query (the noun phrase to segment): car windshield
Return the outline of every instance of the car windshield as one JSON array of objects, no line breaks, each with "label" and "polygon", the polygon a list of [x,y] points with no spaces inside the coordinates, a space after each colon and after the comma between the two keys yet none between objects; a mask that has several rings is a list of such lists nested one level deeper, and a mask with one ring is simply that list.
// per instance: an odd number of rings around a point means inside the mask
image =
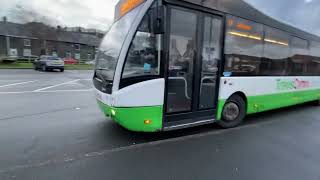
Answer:
[{"label": "car windshield", "polygon": [[118,60],[121,50],[123,44],[134,20],[138,13],[141,9],[143,5],[140,5],[118,21],[113,24],[111,28],[107,34],[104,38],[99,48],[97,57],[97,61],[96,70],[99,70],[101,75],[104,76],[104,79],[113,81],[114,74]]}]

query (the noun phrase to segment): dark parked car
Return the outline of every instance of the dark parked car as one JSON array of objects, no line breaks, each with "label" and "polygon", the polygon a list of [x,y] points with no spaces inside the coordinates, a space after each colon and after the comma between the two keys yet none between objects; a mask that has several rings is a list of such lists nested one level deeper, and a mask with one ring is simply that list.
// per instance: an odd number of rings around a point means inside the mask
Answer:
[{"label": "dark parked car", "polygon": [[34,69],[36,70],[41,69],[43,71],[51,70],[55,69],[59,69],[62,73],[64,70],[64,62],[61,58],[52,56],[40,56],[40,58],[35,60],[34,63]]}]

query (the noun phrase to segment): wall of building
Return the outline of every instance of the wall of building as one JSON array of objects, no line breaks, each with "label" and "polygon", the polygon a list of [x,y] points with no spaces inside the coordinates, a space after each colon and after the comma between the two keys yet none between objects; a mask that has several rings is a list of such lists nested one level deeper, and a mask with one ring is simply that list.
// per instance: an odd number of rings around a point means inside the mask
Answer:
[{"label": "wall of building", "polygon": [[[95,30],[91,31],[91,30],[86,31],[83,28],[83,32],[73,32],[62,30],[58,28],[54,28],[46,25],[42,23],[33,22],[25,24],[22,24],[10,22],[4,22],[6,23],[0,21],[1,26],[0,31],[1,35],[0,36],[0,54],[7,55],[16,55],[20,57],[32,56],[49,55],[53,54],[58,56],[62,58],[67,57],[72,57],[77,59],[86,60],[92,60],[95,56],[95,47],[93,46],[98,46],[104,33],[96,32]],[[10,37],[10,46],[8,50],[7,43],[5,35],[7,33]],[[29,39],[30,43],[26,43],[25,39]],[[80,43],[81,45],[77,44]]]},{"label": "wall of building", "polygon": [[4,56],[7,55],[6,39],[6,37],[4,36],[0,36],[0,56]]},{"label": "wall of building", "polygon": [[[95,47],[81,44],[77,44],[65,42],[51,41],[47,41],[47,54],[52,55],[56,53],[60,58],[68,57],[68,55],[71,55],[71,57],[77,59],[80,57],[81,60],[93,60],[95,55]],[[80,50],[76,48],[80,46]],[[91,54],[90,57],[88,57],[88,54]]]},{"label": "wall of building", "polygon": [[[66,42],[54,41],[35,39],[30,39],[30,46],[26,46],[24,42],[25,38],[14,37],[10,37],[10,48],[13,49],[17,49],[18,55],[20,57],[24,57],[26,52],[25,50],[30,50],[32,56],[38,56],[46,54],[49,55],[53,55],[55,54],[62,58],[68,57],[70,54],[72,58],[78,59],[80,57],[81,60],[93,60],[95,56],[95,51],[96,47],[82,44],[77,44]],[[6,38],[5,36],[0,36],[0,56],[2,55],[3,56],[7,55]],[[77,48],[80,46],[80,49]]]},{"label": "wall of building", "polygon": [[81,49],[80,53],[81,59],[88,60],[93,60],[95,56],[95,51],[96,47],[84,45],[81,45],[80,48]]},{"label": "wall of building", "polygon": [[44,40],[34,39],[32,40],[31,41],[31,51],[33,56],[39,56],[41,54],[41,50],[43,47],[43,43],[42,41]]},{"label": "wall of building", "polygon": [[17,52],[19,57],[22,57],[23,55],[24,44],[23,39],[14,37],[10,37],[10,49],[17,49]]}]

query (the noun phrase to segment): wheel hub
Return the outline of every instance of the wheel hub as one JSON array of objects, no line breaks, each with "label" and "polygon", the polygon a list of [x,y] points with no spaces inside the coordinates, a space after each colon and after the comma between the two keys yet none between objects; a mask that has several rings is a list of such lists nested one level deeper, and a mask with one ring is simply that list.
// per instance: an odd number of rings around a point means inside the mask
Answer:
[{"label": "wheel hub", "polygon": [[223,111],[223,116],[226,121],[233,121],[237,119],[240,113],[240,112],[239,108],[237,104],[233,102],[229,102],[229,103],[225,105],[225,107]]}]

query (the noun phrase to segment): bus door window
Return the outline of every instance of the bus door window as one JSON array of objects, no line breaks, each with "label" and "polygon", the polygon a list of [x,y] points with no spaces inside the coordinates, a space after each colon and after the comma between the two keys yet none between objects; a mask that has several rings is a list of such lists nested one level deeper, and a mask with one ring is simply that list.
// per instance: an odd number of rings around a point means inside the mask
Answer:
[{"label": "bus door window", "polygon": [[192,70],[193,61],[195,56],[195,53],[194,44],[193,40],[189,40],[187,45],[186,46],[186,51],[183,56],[182,67],[186,70],[184,71],[189,72],[191,70]]},{"label": "bus door window", "polygon": [[218,63],[221,59],[221,49],[220,45],[221,39],[221,33],[222,23],[220,19],[209,17],[205,17],[204,30],[203,34],[202,55],[202,68],[201,73],[200,92],[199,107],[197,108],[203,109],[214,108],[215,103],[216,87],[216,82],[218,70]]},{"label": "bus door window", "polygon": [[195,56],[195,45],[197,21],[197,14],[190,11],[177,9],[171,9],[170,51],[169,54],[168,92],[167,101],[167,112],[169,113],[187,111],[191,110],[193,79],[193,68]]},{"label": "bus door window", "polygon": [[174,66],[179,62],[182,57],[182,56],[177,48],[177,40],[173,38],[172,40],[171,38],[170,49],[170,54],[169,69],[171,74],[169,75],[174,76],[175,73],[179,72],[179,68]]}]

